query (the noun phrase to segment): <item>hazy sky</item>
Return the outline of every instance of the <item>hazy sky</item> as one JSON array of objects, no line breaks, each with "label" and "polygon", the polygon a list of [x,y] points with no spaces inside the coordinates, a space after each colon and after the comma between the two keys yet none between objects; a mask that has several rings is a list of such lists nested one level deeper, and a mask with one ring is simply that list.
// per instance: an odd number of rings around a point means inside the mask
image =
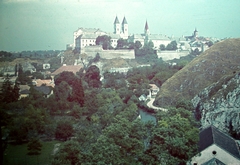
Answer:
[{"label": "hazy sky", "polygon": [[9,51],[36,50],[64,50],[67,43],[73,43],[73,34],[79,27],[92,28],[99,28],[104,31],[109,32],[113,32],[113,23],[117,14],[120,23],[125,15],[129,26],[129,33],[142,33],[147,19],[150,32],[156,34],[165,34],[169,36],[173,36],[191,35],[196,27],[200,36],[223,38],[228,37],[236,38],[240,36],[240,0],[152,0],[0,0],[0,50]]}]

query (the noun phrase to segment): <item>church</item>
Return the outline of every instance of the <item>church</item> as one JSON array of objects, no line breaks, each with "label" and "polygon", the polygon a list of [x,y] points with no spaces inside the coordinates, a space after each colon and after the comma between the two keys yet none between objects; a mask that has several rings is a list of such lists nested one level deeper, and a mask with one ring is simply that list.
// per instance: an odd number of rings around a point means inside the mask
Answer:
[{"label": "church", "polygon": [[114,29],[113,33],[108,33],[103,31],[99,29],[91,28],[80,28],[74,32],[73,36],[74,40],[73,43],[72,48],[78,52],[80,52],[83,48],[96,45],[96,38],[99,36],[103,35],[107,35],[111,37],[111,46],[116,49],[118,39],[122,38],[124,39],[128,39],[128,42],[132,42],[134,43],[139,40],[144,46],[144,41],[150,41],[150,39],[153,43],[155,48],[158,49],[161,44],[164,44],[166,47],[171,41],[167,36],[158,34],[150,34],[149,26],[148,25],[147,20],[146,22],[143,34],[134,34],[130,36],[129,35],[129,29],[127,21],[125,15],[124,17],[121,24],[120,22],[117,16],[116,16],[113,24]]},{"label": "church", "polygon": [[160,45],[162,44],[166,46],[171,42],[171,39],[165,35],[159,34],[151,34],[150,31],[148,24],[148,22],[146,21],[144,29],[144,33],[140,34],[134,34],[131,36],[129,36],[129,41],[132,42],[140,41],[143,46],[145,41],[148,41],[146,42],[152,41],[154,45],[155,50],[156,49],[159,49]]}]

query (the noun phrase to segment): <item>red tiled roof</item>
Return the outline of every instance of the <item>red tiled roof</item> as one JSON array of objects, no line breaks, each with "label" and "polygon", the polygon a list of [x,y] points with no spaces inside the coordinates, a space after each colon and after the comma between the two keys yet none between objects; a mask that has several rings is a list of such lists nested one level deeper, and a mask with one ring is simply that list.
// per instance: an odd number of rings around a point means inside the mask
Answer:
[{"label": "red tiled roof", "polygon": [[50,75],[53,75],[54,76],[59,74],[63,72],[64,71],[74,72],[72,73],[76,74],[76,72],[77,72],[84,66],[80,65],[69,65],[67,66],[62,66],[55,71]]},{"label": "red tiled roof", "polygon": [[54,87],[54,83],[53,80],[49,79],[44,80],[40,79],[35,79],[37,80],[32,81],[36,83],[36,86],[42,86],[43,85],[50,86]]}]

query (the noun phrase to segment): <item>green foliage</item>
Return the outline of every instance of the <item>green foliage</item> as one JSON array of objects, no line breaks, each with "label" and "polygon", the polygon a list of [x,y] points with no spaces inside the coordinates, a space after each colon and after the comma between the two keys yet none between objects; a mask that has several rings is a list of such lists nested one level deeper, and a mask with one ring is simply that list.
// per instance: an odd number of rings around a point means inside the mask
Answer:
[{"label": "green foliage", "polygon": [[67,122],[61,121],[63,122],[59,122],[56,129],[55,135],[56,139],[65,141],[68,140],[71,136],[72,138],[72,136],[74,132],[72,125],[73,124],[71,124]]},{"label": "green foliage", "polygon": [[156,51],[156,50],[153,49],[154,45],[152,41],[151,41],[144,43],[144,46],[142,47],[140,42],[138,41],[136,41],[135,44],[135,50],[134,48],[135,55],[135,59],[139,62],[143,63],[147,63],[152,62],[158,58]]},{"label": "green foliage", "polygon": [[210,47],[214,44],[212,43],[214,42],[210,41],[208,42],[207,43],[208,47]]},{"label": "green foliage", "polygon": [[42,145],[39,140],[40,139],[38,139],[34,138],[36,139],[31,139],[28,144],[27,147],[28,151],[28,155],[39,155],[41,153]]},{"label": "green foliage", "polygon": [[170,43],[166,46],[166,50],[177,50],[177,42],[175,41],[171,41],[171,43]]},{"label": "green foliage", "polygon": [[33,77],[37,79],[44,79],[44,75],[40,72],[35,72],[32,74],[32,78]]},{"label": "green foliage", "polygon": [[10,78],[7,74],[7,76],[4,81],[2,87],[1,91],[0,100],[2,102],[8,103],[17,101],[19,97],[19,89],[17,84],[14,85],[14,87],[12,87],[12,83],[10,82]]},{"label": "green foliage", "polygon": [[13,139],[15,139],[17,143],[20,143],[36,136],[38,134],[43,134],[45,131],[45,125],[48,124],[49,120],[49,118],[48,114],[45,109],[41,108],[36,108],[32,106],[34,105],[27,105],[29,106],[25,109],[23,111],[21,116],[13,116],[13,120],[11,122],[9,126],[10,132],[10,137]]},{"label": "green foliage", "polygon": [[[80,79],[71,72],[65,72],[67,71],[60,73],[59,75],[55,77],[55,84],[54,93],[56,100],[61,102],[64,104],[63,102],[69,101],[70,102],[75,102],[82,106],[83,106],[84,102],[84,92],[81,79]],[[62,110],[65,108],[61,108]],[[64,106],[65,105],[61,106],[64,107]]]},{"label": "green foliage", "polygon": [[16,82],[20,82],[20,84],[25,85],[33,83],[32,82],[31,78],[29,77],[30,73],[29,72],[25,72],[24,73],[23,68],[21,64],[19,64],[18,69],[18,76],[16,80]]},{"label": "green foliage", "polygon": [[76,141],[67,141],[60,146],[59,150],[55,156],[54,154],[54,156],[51,163],[53,164],[51,165],[74,165],[81,164],[81,152],[79,143]]},{"label": "green foliage", "polygon": [[106,35],[101,35],[103,36],[98,36],[96,39],[96,45],[102,45],[102,47],[104,50],[111,49],[112,49],[111,42],[111,37]]},{"label": "green foliage", "polygon": [[163,44],[160,45],[160,50],[165,50],[166,48],[167,47]]},{"label": "green foliage", "polygon": [[100,78],[101,78],[100,74],[100,70],[99,69],[96,65],[93,65],[88,68],[84,77],[84,79],[88,84],[88,86],[93,88],[97,88],[101,87],[101,83]]},{"label": "green foliage", "polygon": [[116,49],[119,49],[128,48],[128,40],[126,39],[121,38],[117,40],[117,45]]},{"label": "green foliage", "polygon": [[10,62],[14,60],[16,58],[14,58],[12,53],[4,51],[0,51],[0,62],[6,62],[6,61]]},{"label": "green foliage", "polygon": [[166,164],[172,164],[185,163],[193,156],[197,153],[198,131],[196,127],[196,123],[192,117],[192,115],[188,110],[182,109],[170,108],[167,113],[163,112],[157,114],[158,122],[157,126],[153,130],[151,135],[152,139],[148,148],[144,153],[149,156],[146,157],[152,161],[152,164],[159,162]]},{"label": "green foliage", "polygon": [[125,81],[125,76],[121,73],[117,72],[113,73],[105,72],[104,75],[104,81],[103,86],[106,88],[120,89],[121,88],[127,87],[126,80]]}]

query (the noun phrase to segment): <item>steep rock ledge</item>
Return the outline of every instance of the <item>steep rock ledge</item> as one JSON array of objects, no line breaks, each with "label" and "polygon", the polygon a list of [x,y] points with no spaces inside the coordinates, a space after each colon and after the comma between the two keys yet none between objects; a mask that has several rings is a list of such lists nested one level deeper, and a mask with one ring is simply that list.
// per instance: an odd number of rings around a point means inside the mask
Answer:
[{"label": "steep rock ledge", "polygon": [[204,128],[212,124],[213,125],[225,132],[234,131],[232,132],[240,133],[240,73],[233,76],[226,76],[221,79],[216,83],[206,88],[192,99],[192,102],[195,108],[196,115],[200,120],[202,127]]}]

